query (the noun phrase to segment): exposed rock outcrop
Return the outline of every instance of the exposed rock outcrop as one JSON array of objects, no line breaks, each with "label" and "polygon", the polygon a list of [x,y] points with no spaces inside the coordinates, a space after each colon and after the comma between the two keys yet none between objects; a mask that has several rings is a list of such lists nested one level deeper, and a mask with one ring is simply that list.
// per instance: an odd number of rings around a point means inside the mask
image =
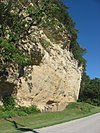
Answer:
[{"label": "exposed rock outcrop", "polygon": [[28,106],[33,105],[31,104],[36,105],[43,111],[47,110],[51,111],[58,110],[63,110],[69,102],[72,102],[77,101],[80,87],[81,77],[82,71],[82,67],[78,67],[78,63],[73,57],[72,53],[65,49],[65,50],[62,49],[60,45],[56,45],[55,43],[51,49],[49,54],[47,51],[43,51],[45,52],[42,62],[39,66],[32,66],[28,75],[20,78],[20,81],[17,83],[19,84],[17,96],[17,102],[18,104],[24,106],[22,105]]},{"label": "exposed rock outcrop", "polygon": [[[60,28],[64,28],[64,25],[59,22],[59,21],[55,19],[56,22],[55,29],[57,33],[52,34],[54,33],[51,29],[47,27],[47,28],[36,26],[31,25],[31,26],[27,32],[29,34],[25,36],[25,39],[22,35],[22,39],[21,39],[18,44],[19,50],[25,51],[26,53],[26,50],[29,55],[36,57],[33,59],[33,64],[29,66],[20,66],[16,64],[11,64],[4,70],[6,71],[0,71],[1,76],[0,77],[0,100],[2,101],[3,97],[7,96],[8,95],[12,95],[15,97],[17,105],[24,106],[28,106],[35,105],[42,111],[59,111],[64,109],[69,102],[72,102],[77,101],[79,93],[81,80],[83,69],[82,65],[79,66],[78,61],[74,58],[73,54],[70,49],[71,36],[65,28],[63,32],[58,32]],[[28,15],[22,10],[22,16],[25,16],[25,19],[27,19],[27,22],[34,21],[30,18],[26,16]],[[33,7],[32,3],[31,4]]]}]

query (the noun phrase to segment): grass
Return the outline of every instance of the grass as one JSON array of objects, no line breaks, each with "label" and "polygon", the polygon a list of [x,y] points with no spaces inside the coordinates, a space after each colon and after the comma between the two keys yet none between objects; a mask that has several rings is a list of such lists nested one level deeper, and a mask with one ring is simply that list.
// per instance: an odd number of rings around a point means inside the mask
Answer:
[{"label": "grass", "polygon": [[[58,112],[52,112],[42,113],[32,114],[25,116],[16,117],[7,119],[0,119],[0,133],[20,133],[25,129],[25,130],[29,128],[29,129],[33,129],[43,127],[50,126],[55,124],[59,124],[60,123],[69,121],[75,119],[87,116],[95,113],[100,112],[100,107],[96,107],[86,103],[70,103],[64,111]],[[14,123],[11,121],[15,121],[19,128],[17,130],[14,126]],[[22,128],[24,127],[22,126],[23,124],[26,128]]]}]

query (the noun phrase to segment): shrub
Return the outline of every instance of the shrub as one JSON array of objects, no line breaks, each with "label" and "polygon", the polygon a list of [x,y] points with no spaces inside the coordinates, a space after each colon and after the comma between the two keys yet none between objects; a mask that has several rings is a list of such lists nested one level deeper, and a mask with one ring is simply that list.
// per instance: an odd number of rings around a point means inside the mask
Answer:
[{"label": "shrub", "polygon": [[38,110],[36,106],[34,106],[26,107],[24,106],[22,107],[17,108],[17,111],[19,111],[23,112],[27,114],[36,113],[40,112],[39,108]]},{"label": "shrub", "polygon": [[8,110],[3,112],[2,112],[0,117],[3,118],[10,118],[16,116],[16,112],[15,112],[12,110]]},{"label": "shrub", "polygon": [[15,101],[13,97],[11,96],[5,96],[3,99],[3,105],[5,110],[10,110],[15,108]]},{"label": "shrub", "polygon": [[29,56],[22,53],[20,52],[22,51],[18,50],[19,49],[15,47],[13,43],[10,42],[2,37],[0,37],[0,56],[2,56],[6,62],[15,62],[19,64],[20,65],[27,64],[31,62],[31,60]]},{"label": "shrub", "polygon": [[39,108],[38,110],[36,106],[24,107],[16,107],[11,109],[9,106],[9,109],[7,105],[7,109],[6,109],[2,107],[0,107],[0,118],[9,118],[17,116],[25,116],[29,114],[33,114],[40,113],[40,112]]}]

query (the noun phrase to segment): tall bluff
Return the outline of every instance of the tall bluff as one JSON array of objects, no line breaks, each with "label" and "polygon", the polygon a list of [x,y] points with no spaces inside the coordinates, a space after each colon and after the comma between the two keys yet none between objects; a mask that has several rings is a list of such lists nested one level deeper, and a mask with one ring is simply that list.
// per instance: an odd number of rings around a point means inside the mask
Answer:
[{"label": "tall bluff", "polygon": [[[83,73],[83,67],[84,65],[82,55],[84,50],[80,48],[76,40],[77,38],[77,33],[75,29],[75,25],[69,15],[63,3],[58,0],[54,1],[54,0],[48,1],[50,0],[39,0],[38,3],[34,0],[30,0],[26,2],[17,0],[15,1],[2,0],[0,4],[4,7],[5,12],[2,11],[2,20],[5,20],[5,26],[3,21],[2,21],[1,26],[6,28],[0,33],[1,37],[0,44],[0,88],[0,102],[7,96],[14,96],[16,101],[17,105],[24,106],[28,106],[35,105],[42,111],[52,111],[63,110],[69,102],[77,101],[79,93],[82,73]],[[7,10],[5,10],[6,6]],[[8,46],[10,46],[10,50]]]},{"label": "tall bluff", "polygon": [[[28,38],[24,41],[23,39],[24,45],[20,44],[22,49],[22,46],[30,52],[30,51],[36,44],[31,41],[32,40],[36,39],[37,43],[37,47],[41,52],[43,56],[40,64],[36,64],[22,68],[18,69],[18,65],[14,64],[10,64],[10,65],[7,69],[7,75],[5,79],[1,79],[0,82],[0,98],[2,101],[2,98],[8,95],[12,95],[15,97],[17,105],[24,106],[28,106],[35,105],[42,111],[52,111],[63,110],[69,102],[73,102],[77,101],[79,93],[80,88],[81,78],[83,70],[83,67],[78,65],[78,62],[74,57],[72,53],[69,49],[69,41],[67,33],[66,36],[66,46],[63,50],[63,42],[61,41],[58,43],[51,41],[46,35],[43,30],[39,30],[37,27],[36,33],[30,35],[30,38]],[[42,40],[44,40],[49,43],[49,47],[48,48],[44,48],[42,44],[41,46]],[[40,40],[41,37],[41,42]]]},{"label": "tall bluff", "polygon": [[24,68],[24,76],[23,76],[18,80],[17,87],[17,91],[16,100],[18,104],[18,105],[25,106],[35,105],[42,111],[50,111],[63,110],[69,102],[73,102],[77,101],[79,93],[81,80],[82,72],[82,66],[80,67],[79,68],[77,60],[73,57],[72,51],[71,53],[68,48],[62,49],[62,47],[61,43],[57,44],[53,43],[48,39],[46,35],[42,33],[42,35],[41,36],[50,43],[50,46],[48,51],[44,49],[41,45],[39,45],[42,52],[44,56],[43,55],[42,62],[41,61],[40,65],[35,65]]}]

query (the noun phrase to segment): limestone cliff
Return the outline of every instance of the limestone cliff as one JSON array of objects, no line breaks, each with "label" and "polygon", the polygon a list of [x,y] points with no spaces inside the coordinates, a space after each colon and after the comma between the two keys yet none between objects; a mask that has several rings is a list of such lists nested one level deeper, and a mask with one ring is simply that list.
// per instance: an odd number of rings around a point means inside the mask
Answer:
[{"label": "limestone cliff", "polygon": [[[60,46],[54,44],[54,46],[50,51],[50,56],[45,50],[45,54],[43,58],[43,62],[39,65],[41,66],[32,66],[32,69],[29,75],[20,78],[18,90],[17,95],[17,103],[20,105],[25,106],[36,105],[42,110],[52,110],[50,111],[57,110],[63,110],[69,102],[73,102],[77,101],[80,87],[81,77],[82,71],[82,67],[78,67],[78,63],[77,62],[73,57],[72,53],[71,53],[65,49],[66,50],[62,50]],[[26,80],[27,78],[27,82]]]},{"label": "limestone cliff", "polygon": [[[56,19],[55,18],[56,23],[53,30],[49,27],[45,27],[38,25],[34,25],[33,22],[28,31],[29,35],[27,35],[20,40],[18,44],[19,48],[19,50],[27,51],[28,55],[35,56],[36,60],[33,57],[33,63],[29,65],[21,65],[21,66],[16,63],[10,63],[5,70],[1,71],[0,72],[0,98],[2,102],[3,97],[8,96],[6,95],[11,95],[15,97],[17,105],[24,106],[28,106],[35,105],[42,111],[50,111],[63,110],[69,102],[72,102],[77,101],[80,88],[81,79],[82,75],[83,69],[82,65],[79,66],[79,61],[75,59],[75,58],[71,49],[71,45],[72,37],[71,35],[62,23]],[[24,12],[25,8],[21,11],[21,15],[24,16],[27,22],[31,21],[32,19],[31,17],[27,17],[27,13]],[[46,21],[45,16],[46,18],[46,15],[42,18]],[[60,29],[62,28],[64,29],[61,33]],[[34,6],[33,3],[30,3],[31,6]],[[34,50],[35,48],[36,52],[34,54]],[[9,36],[5,36],[8,37],[9,39]]]}]

